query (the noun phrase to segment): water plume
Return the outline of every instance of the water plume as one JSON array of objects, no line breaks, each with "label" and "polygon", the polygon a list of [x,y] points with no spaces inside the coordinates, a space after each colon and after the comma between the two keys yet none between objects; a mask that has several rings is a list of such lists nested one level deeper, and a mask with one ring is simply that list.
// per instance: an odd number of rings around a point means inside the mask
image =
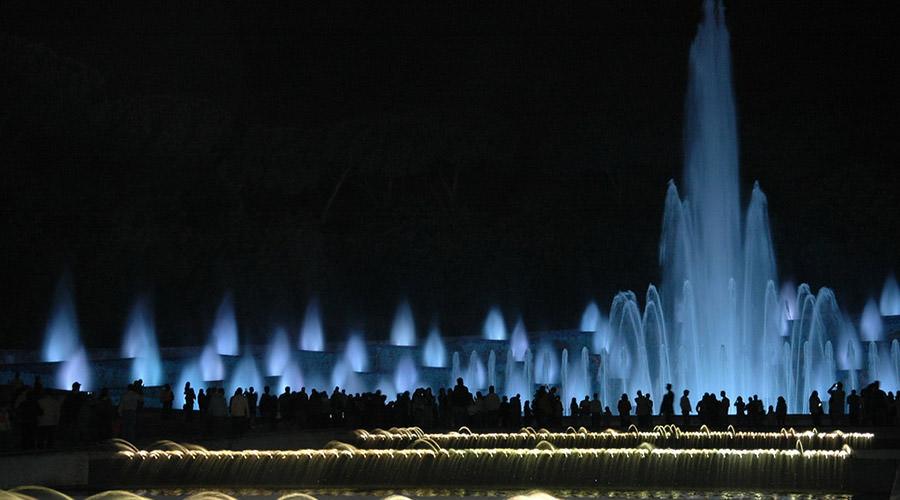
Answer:
[{"label": "water plume", "polygon": [[64,276],[57,286],[54,297],[54,304],[50,319],[45,330],[43,352],[43,360],[49,362],[64,361],[81,346],[80,338],[71,280],[70,276]]},{"label": "water plume", "polygon": [[324,336],[320,314],[319,303],[317,298],[313,297],[307,305],[303,322],[300,334],[300,349],[306,351],[314,351],[319,352],[324,350]]},{"label": "water plume", "polygon": [[418,382],[418,372],[413,359],[408,353],[401,358],[396,367],[394,375],[394,388],[399,393],[408,391],[412,392],[417,388]]},{"label": "water plume", "polygon": [[289,336],[286,329],[278,326],[275,330],[267,348],[265,357],[266,363],[266,376],[281,376],[290,360],[292,351]]},{"label": "water plume", "polygon": [[213,327],[210,336],[213,343],[218,354],[223,355],[235,356],[239,354],[237,321],[235,317],[232,297],[230,293],[226,293],[220,305],[217,310]]},{"label": "water plume", "polygon": [[860,321],[861,340],[865,341],[879,341],[883,340],[883,323],[879,308],[874,299],[870,298],[865,305]]},{"label": "water plume", "polygon": [[146,297],[141,297],[134,304],[126,325],[122,348],[122,355],[127,358],[132,358],[131,378],[135,380],[142,379],[145,386],[158,386],[165,382],[155,330],[152,311],[149,301]]},{"label": "water plume", "polygon": [[416,335],[414,318],[409,302],[404,300],[398,306],[395,314],[391,332],[391,344],[397,346],[412,346],[416,345]]},{"label": "water plume", "polygon": [[483,326],[483,335],[485,339],[492,340],[506,340],[507,336],[505,321],[501,311],[498,306],[492,306],[488,313]]},{"label": "water plume", "polygon": [[880,311],[882,315],[900,315],[900,286],[897,281],[896,276],[892,273],[886,278],[880,298]]},{"label": "water plume", "polygon": [[523,320],[520,315],[511,334],[510,343],[510,347],[512,358],[516,361],[523,361],[525,354],[529,347],[528,335]]},{"label": "water plume", "polygon": [[426,342],[423,349],[423,364],[427,367],[437,367],[442,368],[447,366],[447,357],[445,345],[439,329],[436,324],[430,328]]},{"label": "water plume", "polygon": [[351,332],[345,347],[344,358],[349,365],[350,369],[355,372],[364,372],[368,369],[369,359],[366,344],[362,332]]}]

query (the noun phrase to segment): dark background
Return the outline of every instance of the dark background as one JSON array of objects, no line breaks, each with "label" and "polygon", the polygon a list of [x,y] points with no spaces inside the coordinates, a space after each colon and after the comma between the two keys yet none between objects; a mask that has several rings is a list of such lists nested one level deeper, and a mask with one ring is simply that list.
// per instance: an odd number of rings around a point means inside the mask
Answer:
[{"label": "dark background", "polygon": [[[658,277],[657,251],[666,181],[680,178],[688,49],[701,13],[699,2],[483,3],[294,2],[271,4],[198,1],[160,2],[4,0],[0,5],[0,152],[2,165],[0,279],[0,347],[39,347],[57,281],[68,271],[73,278],[83,338],[89,346],[117,346],[130,304],[141,291],[154,296],[162,344],[201,344],[224,291],[233,290],[243,337],[262,339],[277,322],[296,327],[309,295],[320,295],[331,339],[342,339],[348,326],[365,327],[372,338],[385,337],[397,300],[409,296],[421,327],[437,318],[447,334],[474,333],[491,304],[501,304],[509,319],[522,312],[530,329],[574,327],[587,300],[595,296],[605,308],[617,289],[643,290]],[[852,313],[880,289],[886,273],[898,268],[898,126],[897,18],[889,2],[727,2],[739,120],[744,203],[755,178],[767,192],[781,278],[835,287],[841,304]]]}]

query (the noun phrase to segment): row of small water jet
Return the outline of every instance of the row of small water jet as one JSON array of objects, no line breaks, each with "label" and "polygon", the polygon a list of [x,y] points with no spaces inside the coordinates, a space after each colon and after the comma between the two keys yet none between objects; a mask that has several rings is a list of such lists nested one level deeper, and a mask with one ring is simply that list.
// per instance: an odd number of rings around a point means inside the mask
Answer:
[{"label": "row of small water jet", "polygon": [[657,486],[687,488],[758,488],[788,490],[839,491],[846,487],[852,450],[809,450],[658,449],[648,445],[629,449],[557,449],[544,442],[535,449],[439,449],[424,439],[415,450],[360,450],[343,443],[335,443],[331,449],[284,451],[212,451],[183,446],[170,450],[125,450],[104,461],[104,486],[126,487],[184,485],[230,487],[335,487],[376,488],[481,486],[494,488],[551,487],[650,487]]},{"label": "row of small water jet", "polygon": [[428,439],[443,449],[533,449],[541,442],[547,442],[558,448],[590,449],[611,448],[634,448],[645,442],[659,448],[690,449],[796,449],[799,444],[804,449],[839,450],[846,446],[856,449],[870,448],[874,441],[874,433],[856,433],[805,431],[799,432],[792,429],[783,429],[778,432],[757,432],[728,430],[724,431],[714,431],[704,428],[698,431],[684,431],[674,426],[658,426],[652,431],[641,431],[637,430],[621,431],[610,429],[600,432],[590,432],[583,428],[576,430],[570,427],[568,432],[535,431],[529,428],[514,432],[471,433],[465,432],[433,433],[423,433],[416,428],[403,428],[382,432],[355,431],[354,445],[363,449],[405,449],[417,439]]}]

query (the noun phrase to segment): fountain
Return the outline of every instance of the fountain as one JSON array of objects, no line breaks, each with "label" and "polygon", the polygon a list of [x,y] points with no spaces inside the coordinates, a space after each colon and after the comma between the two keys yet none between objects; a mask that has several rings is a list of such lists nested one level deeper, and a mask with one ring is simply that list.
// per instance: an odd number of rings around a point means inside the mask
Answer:
[{"label": "fountain", "polygon": [[132,363],[131,376],[133,380],[142,380],[145,386],[155,386],[165,383],[155,331],[151,309],[147,298],[139,298],[135,303],[129,316],[123,340],[122,353],[124,357],[133,359]]},{"label": "fountain", "polygon": [[[296,345],[286,328],[274,328],[268,346],[247,347],[238,360],[240,337],[231,293],[225,293],[204,346],[180,365],[179,386],[185,381],[260,385],[260,371],[286,385],[326,388],[328,382],[355,390],[381,389],[387,392],[409,388],[410,380],[437,388],[462,376],[474,391],[495,385],[498,393],[530,398],[537,384],[559,385],[565,401],[597,392],[610,404],[623,392],[647,391],[659,399],[668,383],[697,392],[727,390],[731,396],[757,394],[767,403],[784,394],[792,411],[804,411],[810,391],[824,392],[835,380],[843,380],[849,391],[878,379],[893,390],[900,379],[900,342],[889,342],[896,320],[882,316],[900,315],[900,289],[893,274],[887,278],[878,302],[870,298],[858,320],[840,309],[832,290],[778,281],[766,196],[757,182],[751,187],[745,212],[741,205],[735,108],[731,79],[729,37],[721,4],[708,0],[691,50],[686,108],[684,172],[681,190],[673,179],[666,187],[659,248],[660,281],[642,293],[619,291],[604,312],[594,300],[587,303],[577,329],[529,335],[520,315],[509,332],[500,307],[490,306],[478,338],[445,337],[434,323],[419,350],[413,309],[405,299],[398,304],[390,333],[390,345],[367,345],[361,332],[350,333],[342,353],[327,352],[319,301],[313,296],[307,304]],[[81,345],[70,281],[64,277],[57,288],[53,312],[47,325],[42,356],[46,362],[66,361],[58,369],[55,383],[64,388],[77,379],[85,386],[92,366]],[[130,377],[143,379],[147,385],[165,383],[150,303],[144,298],[137,300],[128,319],[122,347],[123,356],[132,358]]]}]

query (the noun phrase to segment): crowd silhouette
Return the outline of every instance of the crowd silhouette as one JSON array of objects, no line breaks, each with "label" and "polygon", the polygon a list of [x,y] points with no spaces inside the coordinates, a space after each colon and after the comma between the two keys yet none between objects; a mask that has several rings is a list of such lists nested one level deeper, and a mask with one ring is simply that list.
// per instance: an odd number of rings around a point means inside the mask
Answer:
[{"label": "crowd silhouette", "polygon": [[[274,389],[266,385],[259,393],[254,387],[236,388],[229,397],[221,386],[194,387],[189,381],[182,389],[179,399],[169,384],[153,391],[159,408],[145,408],[147,390],[140,379],[128,385],[115,402],[106,388],[94,393],[83,392],[76,381],[70,391],[46,390],[38,377],[31,385],[24,384],[17,374],[9,384],[0,386],[0,450],[46,448],[83,445],[117,437],[132,441],[144,437],[183,437],[185,432],[195,438],[240,438],[252,429],[256,432],[416,426],[426,429],[454,429],[465,426],[478,430],[516,430],[524,426],[558,429],[568,425],[599,430],[611,427],[649,429],[657,423],[723,428],[729,425],[747,429],[793,426],[897,426],[900,397],[882,390],[878,381],[848,395],[839,381],[829,388],[824,402],[816,390],[809,395],[807,415],[791,415],[784,396],[767,406],[757,395],[737,396],[733,404],[725,391],[705,393],[695,399],[686,388],[677,401],[680,415],[676,415],[676,395],[669,383],[657,408],[649,393],[638,390],[633,399],[623,393],[615,403],[616,414],[596,394],[571,399],[566,410],[557,387],[541,386],[524,402],[521,394],[500,396],[492,385],[486,392],[470,390],[460,377],[453,387],[440,388],[436,394],[428,387],[398,394],[392,399],[382,392],[349,393],[337,386],[330,392],[303,387]],[[183,402],[179,411],[174,408],[177,398]]]}]

